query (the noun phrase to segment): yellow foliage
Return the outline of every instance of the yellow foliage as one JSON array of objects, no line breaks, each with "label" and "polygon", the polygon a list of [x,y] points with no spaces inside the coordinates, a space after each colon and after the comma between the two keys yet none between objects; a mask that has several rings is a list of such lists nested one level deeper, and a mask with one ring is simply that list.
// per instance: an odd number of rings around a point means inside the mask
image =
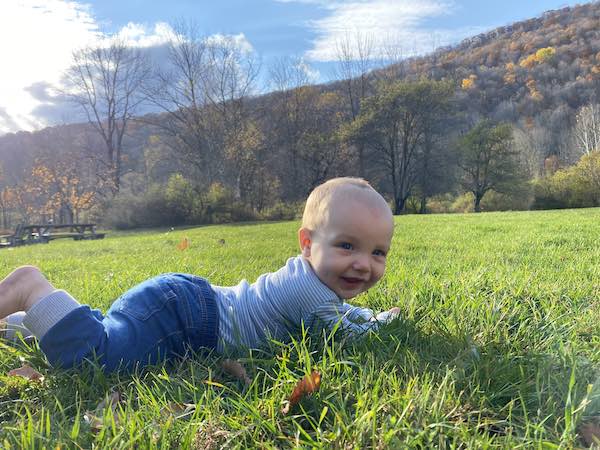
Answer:
[{"label": "yellow foliage", "polygon": [[536,101],[542,101],[544,97],[543,96],[540,92],[536,90],[533,90],[529,93],[531,94],[531,98]]},{"label": "yellow foliage", "polygon": [[549,61],[553,59],[556,53],[556,52],[555,48],[551,47],[546,47],[538,50],[535,54],[536,61],[539,63],[543,63]]},{"label": "yellow foliage", "polygon": [[534,66],[536,62],[536,58],[535,54],[532,54],[520,61],[519,65],[524,68],[530,68]]},{"label": "yellow foliage", "polygon": [[462,81],[461,85],[462,89],[467,90],[473,88],[477,77],[477,76],[473,74],[468,77],[470,78],[464,78]]},{"label": "yellow foliage", "polygon": [[505,83],[508,84],[512,84],[516,82],[516,74],[513,72],[507,72],[504,76],[503,78]]},{"label": "yellow foliage", "polygon": [[544,63],[550,61],[555,57],[556,51],[554,47],[547,47],[538,49],[535,53],[531,54],[525,58],[520,61],[519,65],[524,68],[530,68],[539,63],[539,64]]}]

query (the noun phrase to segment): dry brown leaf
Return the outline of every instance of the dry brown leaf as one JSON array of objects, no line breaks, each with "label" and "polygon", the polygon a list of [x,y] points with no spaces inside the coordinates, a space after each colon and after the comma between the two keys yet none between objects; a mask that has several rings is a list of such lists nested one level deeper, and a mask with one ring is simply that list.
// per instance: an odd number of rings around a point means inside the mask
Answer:
[{"label": "dry brown leaf", "polygon": [[243,366],[237,361],[229,359],[226,359],[221,362],[221,366],[225,371],[239,380],[243,382],[247,385],[251,384],[251,380],[248,376]]},{"label": "dry brown leaf", "polygon": [[596,443],[600,442],[600,424],[598,420],[594,420],[592,421],[586,422],[579,426],[578,432],[581,438],[585,445],[589,447]]},{"label": "dry brown leaf", "polygon": [[288,414],[290,410],[304,398],[304,397],[313,393],[320,388],[321,380],[321,374],[317,371],[313,370],[310,375],[307,375],[300,380],[296,385],[290,396],[282,408],[282,414]]},{"label": "dry brown leaf", "polygon": [[118,416],[116,413],[116,409],[121,399],[121,396],[119,392],[115,391],[108,395],[101,401],[93,412],[86,412],[84,415],[84,419],[90,426],[91,431],[94,433],[98,433],[104,426],[105,409],[110,407],[110,413],[115,423],[118,424]]},{"label": "dry brown leaf", "polygon": [[41,382],[44,380],[44,376],[40,373],[25,363],[22,367],[12,370],[8,372],[8,376],[19,376],[27,379],[33,381]]},{"label": "dry brown leaf", "polygon": [[176,418],[179,418],[185,415],[194,410],[195,410],[196,406],[195,404],[185,403],[170,402],[161,409],[161,415],[172,415]]},{"label": "dry brown leaf", "polygon": [[186,250],[190,245],[190,240],[188,237],[184,237],[177,245],[177,249],[181,251]]}]

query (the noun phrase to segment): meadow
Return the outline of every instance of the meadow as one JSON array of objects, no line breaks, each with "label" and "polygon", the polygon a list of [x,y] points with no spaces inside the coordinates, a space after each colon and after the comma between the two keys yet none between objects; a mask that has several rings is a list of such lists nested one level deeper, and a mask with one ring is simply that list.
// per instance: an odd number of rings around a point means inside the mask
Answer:
[{"label": "meadow", "polygon": [[[384,280],[353,302],[379,310],[400,306],[402,317],[377,333],[351,343],[325,336],[302,336],[290,343],[272,342],[269,348],[239,356],[252,382],[247,386],[222,369],[219,355],[196,355],[171,365],[153,367],[135,373],[106,375],[91,363],[78,370],[51,369],[35,343],[0,344],[0,448],[343,448],[573,448],[581,445],[577,426],[588,416],[600,413],[600,386],[592,385],[600,375],[600,209],[579,210],[397,217],[393,246]],[[186,272],[205,276],[218,285],[234,285],[244,278],[253,281],[262,273],[276,270],[299,251],[295,237],[299,222],[286,222],[111,233],[103,241],[59,242],[0,250],[0,278],[22,263],[38,265],[57,287],[67,289],[80,301],[105,310],[117,296],[140,281],[163,272]],[[285,416],[280,409],[297,381],[316,368],[322,375],[320,391],[304,399]],[[98,412],[100,424],[86,421],[84,416],[114,391],[121,395],[118,404]],[[45,376],[41,383],[6,374],[25,362]],[[187,236],[190,248],[178,251],[177,244]]]}]

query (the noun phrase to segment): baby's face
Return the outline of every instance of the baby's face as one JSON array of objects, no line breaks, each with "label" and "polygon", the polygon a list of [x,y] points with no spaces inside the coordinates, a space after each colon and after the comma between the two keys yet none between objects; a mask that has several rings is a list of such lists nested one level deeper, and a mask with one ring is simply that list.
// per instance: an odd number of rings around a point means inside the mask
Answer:
[{"label": "baby's face", "polygon": [[393,218],[389,209],[369,206],[363,199],[349,199],[342,205],[333,206],[329,219],[325,225],[312,232],[305,229],[300,230],[300,243],[304,257],[308,260],[319,279],[337,294],[340,298],[349,299],[369,289],[384,275],[386,258],[390,248],[393,231]]}]

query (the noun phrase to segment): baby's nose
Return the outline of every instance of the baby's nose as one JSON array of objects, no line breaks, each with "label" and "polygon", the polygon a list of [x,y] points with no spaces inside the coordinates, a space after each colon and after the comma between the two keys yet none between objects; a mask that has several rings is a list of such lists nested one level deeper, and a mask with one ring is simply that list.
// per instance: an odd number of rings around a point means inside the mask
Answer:
[{"label": "baby's nose", "polygon": [[361,271],[368,271],[370,268],[368,255],[360,254],[358,254],[355,259],[353,264],[353,268],[356,270]]}]

